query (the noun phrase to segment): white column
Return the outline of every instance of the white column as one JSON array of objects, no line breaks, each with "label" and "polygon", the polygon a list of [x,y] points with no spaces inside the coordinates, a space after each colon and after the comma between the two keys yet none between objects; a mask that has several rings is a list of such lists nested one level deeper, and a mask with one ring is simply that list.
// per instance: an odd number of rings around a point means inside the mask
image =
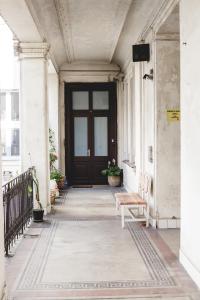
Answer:
[{"label": "white column", "polygon": [[[2,184],[2,176],[1,163],[1,159],[0,161],[0,242],[1,240],[0,245],[0,299],[4,300],[5,298],[6,300],[5,291],[5,286],[6,288],[5,281],[5,272],[4,267],[5,269],[4,254],[4,225],[3,208],[2,189],[1,190]],[[0,140],[0,158],[1,156],[1,142]],[[1,136],[0,138],[1,140]]]},{"label": "white column", "polygon": [[199,220],[200,204],[200,186],[199,182],[200,166],[200,141],[199,137],[200,119],[200,92],[199,75],[200,63],[199,59],[200,47],[199,39],[200,33],[200,20],[199,16],[200,6],[200,0],[193,1],[185,0],[180,2],[180,13],[181,51],[181,136],[181,232],[180,255],[180,261],[200,289],[200,251],[199,232],[200,224]]},{"label": "white column", "polygon": [[19,46],[20,70],[21,74],[20,82],[21,102],[21,149],[22,169],[24,171],[32,165],[36,166],[37,175],[39,182],[40,199],[46,214],[50,210],[49,195],[49,148],[49,143],[48,132],[49,128],[48,121],[48,110],[47,87],[47,64],[48,44],[44,43],[20,43]]},{"label": "white column", "polygon": [[[49,73],[48,76],[48,95],[49,115],[49,127],[54,133],[54,143],[56,150],[57,155],[58,153],[58,157],[60,157],[59,148],[59,129],[58,122],[59,108],[58,104],[59,84],[58,77],[57,73]],[[58,168],[59,164],[59,163],[58,159],[55,163],[55,167]]]}]

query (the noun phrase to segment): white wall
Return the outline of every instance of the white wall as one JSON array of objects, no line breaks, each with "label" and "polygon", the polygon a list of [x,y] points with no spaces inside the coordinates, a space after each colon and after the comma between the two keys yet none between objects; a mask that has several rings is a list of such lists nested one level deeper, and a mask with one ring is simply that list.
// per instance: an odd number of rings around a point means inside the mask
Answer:
[{"label": "white wall", "polygon": [[[156,100],[155,131],[156,135],[155,152],[155,156],[156,170],[155,174],[156,178],[156,189],[155,194],[158,217],[162,219],[180,218],[180,121],[168,121],[167,110],[179,110],[180,106],[180,90],[179,86],[180,78],[180,55],[179,40],[173,40],[167,39],[162,34],[162,39],[157,38],[156,43]],[[166,220],[163,220],[163,224],[161,226],[165,225]]]},{"label": "white wall", "polygon": [[40,195],[40,199],[46,214],[50,209],[49,184],[49,151],[48,130],[49,126],[48,121],[48,110],[47,87],[47,60],[43,57],[27,57],[22,59],[21,60],[21,147],[22,171],[25,171],[32,165],[36,167],[37,175],[39,181]]},{"label": "white wall", "polygon": [[[135,119],[134,125],[135,143],[135,158],[135,172],[129,167],[129,163],[124,165],[124,184],[126,189],[132,191],[137,191],[139,172],[146,172],[152,176],[152,194],[150,200],[150,211],[152,219],[151,224],[155,226],[156,222],[160,227],[169,228],[180,227],[180,126],[180,122],[176,122],[169,124],[167,120],[167,109],[179,109],[180,103],[180,86],[179,88],[180,76],[179,72],[180,64],[179,33],[179,17],[175,0],[172,6],[166,8],[166,12],[162,14],[162,18],[155,22],[155,27],[147,32],[145,38],[145,42],[150,44],[150,62],[145,62],[129,63],[129,67],[124,71],[125,75],[125,79],[129,84],[130,74],[130,65],[133,65],[134,81],[134,89],[131,97],[134,102],[134,112],[131,112],[131,116]],[[153,69],[153,80],[143,79],[144,74],[150,74],[150,69]],[[161,27],[162,31],[161,40],[158,40],[156,33]],[[152,147],[153,161],[149,160],[149,147]],[[124,133],[130,138],[128,129]],[[125,154],[121,158],[122,161],[126,159]],[[161,225],[158,219],[164,219]],[[124,140],[120,139],[119,143],[122,144]],[[124,99],[124,106],[128,105]],[[166,30],[166,35],[162,32]],[[177,217],[174,221],[173,217]],[[123,94],[126,98],[126,93]],[[168,31],[175,31],[171,33]]]},{"label": "white wall", "polygon": [[182,0],[180,4],[181,42],[181,240],[180,259],[185,268],[200,287],[200,248],[199,233],[200,225],[199,221],[200,201],[200,184],[199,180],[200,164],[200,140],[199,136],[200,122],[200,84],[199,77],[200,63],[199,59],[200,47],[200,19],[199,15],[200,9],[200,0]]}]

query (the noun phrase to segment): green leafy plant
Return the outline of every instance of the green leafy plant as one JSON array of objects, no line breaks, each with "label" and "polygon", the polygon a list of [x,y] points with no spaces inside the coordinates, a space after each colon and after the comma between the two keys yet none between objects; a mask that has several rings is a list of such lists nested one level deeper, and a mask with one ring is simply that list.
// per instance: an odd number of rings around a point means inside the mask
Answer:
[{"label": "green leafy plant", "polygon": [[55,180],[57,184],[60,180],[63,180],[64,176],[63,175],[59,170],[55,169],[51,171],[50,178],[51,180]]},{"label": "green leafy plant", "polygon": [[113,159],[112,162],[108,161],[108,168],[101,171],[102,175],[107,176],[120,176],[122,172],[122,171],[116,164],[115,159]]},{"label": "green leafy plant", "polygon": [[55,140],[54,142],[55,138],[55,134],[53,130],[49,128],[49,155],[50,165],[50,169],[52,172],[55,168],[54,163],[58,158],[57,154],[56,153]]}]

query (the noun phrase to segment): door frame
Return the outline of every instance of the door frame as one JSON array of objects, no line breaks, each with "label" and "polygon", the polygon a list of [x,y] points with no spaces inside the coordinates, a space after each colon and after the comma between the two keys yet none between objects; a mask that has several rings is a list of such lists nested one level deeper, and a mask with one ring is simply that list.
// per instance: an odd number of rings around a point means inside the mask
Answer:
[{"label": "door frame", "polygon": [[73,149],[72,145],[73,141],[71,137],[72,128],[71,113],[72,108],[71,105],[71,97],[72,91],[79,90],[105,90],[105,88],[109,90],[112,103],[112,114],[110,114],[110,131],[108,135],[112,136],[114,140],[114,144],[108,143],[109,151],[109,159],[115,158],[117,164],[118,145],[117,140],[117,103],[116,82],[87,83],[83,83],[76,82],[78,83],[65,83],[64,91],[65,117],[65,139],[64,143],[65,149],[65,174],[68,185],[72,185],[72,171],[71,173],[72,167],[72,149]]}]

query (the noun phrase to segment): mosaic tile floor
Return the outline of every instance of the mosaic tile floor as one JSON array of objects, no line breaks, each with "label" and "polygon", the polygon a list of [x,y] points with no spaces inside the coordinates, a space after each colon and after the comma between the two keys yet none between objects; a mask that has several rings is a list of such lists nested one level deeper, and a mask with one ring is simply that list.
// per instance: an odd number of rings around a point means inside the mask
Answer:
[{"label": "mosaic tile floor", "polygon": [[195,300],[200,299],[200,294],[194,284],[180,265],[175,254],[164,241],[159,232],[151,228],[147,229],[141,225],[130,223],[123,231],[120,224],[120,218],[116,215],[113,194],[113,190],[104,187],[89,189],[70,189],[68,193],[58,200],[53,212],[43,224],[32,224],[25,236],[17,246],[14,257],[7,259],[7,280],[10,300],[34,300],[107,299],[124,299],[145,300],[149,299],[176,300]]}]

